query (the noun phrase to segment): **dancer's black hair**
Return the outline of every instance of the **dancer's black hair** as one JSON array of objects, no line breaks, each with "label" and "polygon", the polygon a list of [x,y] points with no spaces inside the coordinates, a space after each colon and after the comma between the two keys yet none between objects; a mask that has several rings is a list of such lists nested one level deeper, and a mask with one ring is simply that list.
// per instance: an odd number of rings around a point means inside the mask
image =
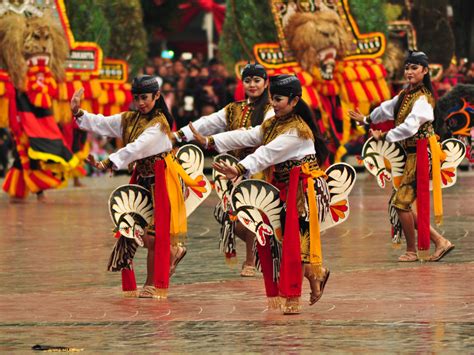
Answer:
[{"label": "dancer's black hair", "polygon": [[[160,90],[160,86],[156,77],[148,75],[141,76],[135,77],[132,83],[132,87],[131,91],[133,95],[147,93],[152,93],[154,97],[158,92]],[[151,112],[159,110],[164,114],[171,129],[174,119],[168,108],[162,94],[156,102]]]},{"label": "dancer's black hair", "polygon": [[289,103],[297,97],[300,98],[299,99],[293,111],[296,114],[301,117],[310,128],[315,139],[314,144],[317,158],[320,165],[324,163],[329,153],[325,139],[321,134],[316,122],[314,114],[310,107],[306,104],[302,98],[302,89],[301,84],[297,77],[292,75],[285,75],[287,74],[275,76],[270,78],[270,93],[273,95],[279,95],[289,97]]},{"label": "dancer's black hair", "polygon": [[327,142],[322,135],[316,123],[316,119],[314,114],[312,110],[304,100],[299,96],[299,100],[294,109],[294,113],[300,116],[310,128],[313,133],[315,139],[314,143],[316,154],[318,160],[318,164],[320,165],[324,164],[329,153],[327,146]]},{"label": "dancer's black hair", "polygon": [[428,57],[424,52],[418,51],[412,51],[410,50],[407,57],[405,61],[405,65],[408,64],[417,64],[423,66],[424,68],[428,68],[428,72],[424,75],[423,79],[423,83],[426,88],[434,95],[434,92],[431,81],[429,69],[429,61]]},{"label": "dancer's black hair", "polygon": [[[423,80],[423,85],[430,91],[434,98],[434,92],[430,76],[429,65],[429,59],[427,55],[423,52],[419,51],[409,51],[408,55],[405,61],[405,65],[408,64],[417,64],[423,66],[424,68],[428,68],[428,72],[424,75]],[[449,131],[444,120],[440,115],[436,114],[436,109],[435,114],[433,125],[436,134],[443,138],[449,136]]]},{"label": "dancer's black hair", "polygon": [[[269,94],[266,88],[263,93],[254,103],[254,109],[251,116],[251,124],[253,127],[262,124],[265,116],[265,109],[269,102]],[[251,77],[256,76],[260,77],[264,80],[267,80],[268,77],[265,68],[261,65],[257,63],[251,64],[249,61],[242,70],[242,81],[247,77]]]}]

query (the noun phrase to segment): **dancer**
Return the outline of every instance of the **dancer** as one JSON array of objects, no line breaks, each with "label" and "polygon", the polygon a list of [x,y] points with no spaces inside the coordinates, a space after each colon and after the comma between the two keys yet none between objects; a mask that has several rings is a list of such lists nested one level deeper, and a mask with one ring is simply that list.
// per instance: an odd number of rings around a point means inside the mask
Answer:
[{"label": "dancer", "polygon": [[[273,116],[274,113],[269,102],[267,86],[268,88],[267,73],[262,65],[249,63],[243,68],[242,75],[243,84],[247,100],[234,102],[229,104],[222,109],[208,116],[204,116],[192,123],[198,134],[205,135],[205,136],[238,129],[246,129],[262,124],[263,121]],[[242,240],[246,243],[246,258],[242,266],[241,277],[251,277],[255,276],[255,265],[253,250],[255,235],[238,222],[232,221],[229,217],[228,211],[219,211],[220,203],[216,208],[216,217],[222,225],[221,232],[221,241],[229,241],[228,245],[222,246],[225,251],[228,258],[235,256],[235,242],[234,233]],[[178,142],[195,140],[189,125],[174,133],[174,137]],[[247,155],[253,152],[253,149],[236,149],[229,153],[238,159],[242,159]],[[231,235],[224,235],[228,233]]]},{"label": "dancer", "polygon": [[[379,123],[389,120],[394,120],[395,127],[384,133],[379,130],[370,130],[375,140],[385,139],[389,143],[397,142],[401,143],[407,154],[403,175],[398,190],[394,192],[390,202],[397,212],[406,240],[406,252],[397,259],[401,262],[413,262],[419,260],[439,261],[455,247],[449,240],[440,235],[430,224],[429,180],[429,170],[428,143],[431,149],[435,216],[437,223],[441,222],[442,215],[440,173],[439,167],[440,157],[440,152],[433,127],[435,123],[433,109],[435,102],[429,73],[428,58],[424,52],[410,51],[405,63],[404,74],[409,86],[390,100],[384,102],[368,116],[364,116],[358,111],[349,111],[350,118],[362,124]],[[435,244],[435,252],[429,257],[430,239]],[[412,209],[412,204],[417,199],[417,215]],[[416,242],[415,228],[418,232],[418,249]]]},{"label": "dancer", "polygon": [[[154,223],[163,227],[156,229],[157,238],[155,243],[155,228],[151,225],[143,239],[144,245],[148,249],[147,264],[147,276],[143,289],[137,296],[143,298],[166,298],[169,281],[169,277],[186,253],[186,248],[179,243],[185,235],[187,230],[185,209],[180,178],[197,189],[202,187],[182,174],[183,170],[174,157],[169,137],[172,118],[160,93],[157,78],[146,75],[133,79],[132,88],[133,99],[138,111],[125,112],[107,117],[86,112],[80,108],[80,101],[83,89],[76,91],[71,101],[71,109],[80,128],[91,132],[110,137],[122,138],[125,146],[104,160],[96,162],[93,158],[88,161],[99,170],[134,168],[131,182],[139,185],[151,191],[156,202],[154,212]],[[123,289],[126,296],[134,297],[137,295],[135,279],[131,260],[135,250],[123,240],[117,243],[109,262],[108,270],[115,271],[122,270]]]},{"label": "dancer", "polygon": [[[280,189],[280,197],[286,204],[286,214],[284,226],[282,255],[278,284],[273,272],[271,254],[268,250],[269,242],[264,246],[258,243],[257,248],[262,267],[267,295],[271,309],[279,307],[279,295],[284,299],[283,310],[285,314],[299,313],[301,308],[300,301],[303,274],[309,281],[311,288],[310,304],[317,302],[321,297],[330,273],[329,269],[323,267],[319,235],[319,223],[329,211],[329,195],[324,173],[318,165],[325,160],[328,152],[313,119],[311,111],[301,98],[302,92],[301,85],[297,77],[289,75],[281,75],[270,78],[270,92],[275,116],[267,120],[261,125],[245,131],[240,130],[218,134],[210,137],[203,137],[190,125],[197,140],[205,144],[214,146],[220,152],[247,147],[259,147],[254,153],[249,155],[234,166],[224,163],[214,163],[214,168],[224,174],[231,180],[243,175],[247,176],[273,167],[273,175],[270,179],[275,186]],[[318,207],[311,211],[312,201],[307,196],[308,191],[316,191]]]}]

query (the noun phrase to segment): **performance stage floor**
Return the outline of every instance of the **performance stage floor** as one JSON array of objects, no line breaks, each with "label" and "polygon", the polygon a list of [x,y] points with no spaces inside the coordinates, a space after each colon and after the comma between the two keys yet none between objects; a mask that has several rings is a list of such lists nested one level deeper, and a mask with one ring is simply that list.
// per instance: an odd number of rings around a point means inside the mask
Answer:
[{"label": "performance stage floor", "polygon": [[[114,240],[107,205],[108,196],[115,187],[127,181],[127,177],[83,179],[86,188],[68,188],[47,193],[48,204],[39,204],[32,196],[23,204],[11,204],[2,192],[0,200],[0,353],[27,352],[36,344],[73,347],[92,353],[195,352],[298,352],[404,353],[468,353],[473,351],[474,341],[474,262],[474,173],[462,173],[456,186],[443,191],[445,216],[442,231],[457,247],[440,263],[397,263],[397,257],[402,251],[391,248],[386,208],[390,190],[379,190],[374,179],[360,173],[350,199],[351,213],[348,222],[323,233],[323,253],[331,274],[324,296],[315,306],[304,305],[302,315],[286,316],[267,310],[262,278],[244,279],[239,276],[239,267],[228,269],[218,250],[218,225],[213,216],[213,209],[217,198],[214,193],[190,218],[188,253],[178,268],[167,300],[125,299],[121,297],[120,274],[107,272],[105,268]],[[144,279],[145,250],[139,249],[136,257],[138,282]],[[304,301],[309,297],[308,285],[304,283]],[[244,245],[239,244],[240,266]]]}]

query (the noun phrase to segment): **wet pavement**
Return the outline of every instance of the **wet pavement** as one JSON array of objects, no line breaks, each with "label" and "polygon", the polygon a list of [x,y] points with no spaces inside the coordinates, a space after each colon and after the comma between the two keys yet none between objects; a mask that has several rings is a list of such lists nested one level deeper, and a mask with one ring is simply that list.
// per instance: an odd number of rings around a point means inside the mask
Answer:
[{"label": "wet pavement", "polygon": [[[360,173],[350,199],[351,215],[347,222],[323,233],[323,253],[331,274],[324,296],[314,306],[305,305],[300,315],[288,316],[267,309],[262,278],[246,279],[239,277],[239,266],[243,259],[243,244],[239,244],[239,264],[230,269],[218,251],[218,226],[213,217],[215,193],[190,217],[188,252],[172,281],[168,300],[126,299],[121,297],[120,274],[106,272],[105,267],[114,241],[106,199],[114,188],[127,181],[126,177],[84,178],[85,188],[70,188],[48,192],[48,204],[40,204],[31,196],[25,204],[10,204],[5,193],[0,196],[0,286],[0,353],[29,352],[33,345],[42,344],[72,347],[92,353],[173,352],[363,352],[472,353],[474,346],[474,257],[474,173],[462,173],[456,186],[443,191],[445,218],[441,231],[457,248],[440,263],[397,263],[396,259],[402,251],[392,248],[386,207],[390,191],[379,189],[371,177]],[[144,280],[145,250],[139,249],[136,256],[137,275],[139,282]],[[303,289],[305,302],[310,294],[306,282]]]}]

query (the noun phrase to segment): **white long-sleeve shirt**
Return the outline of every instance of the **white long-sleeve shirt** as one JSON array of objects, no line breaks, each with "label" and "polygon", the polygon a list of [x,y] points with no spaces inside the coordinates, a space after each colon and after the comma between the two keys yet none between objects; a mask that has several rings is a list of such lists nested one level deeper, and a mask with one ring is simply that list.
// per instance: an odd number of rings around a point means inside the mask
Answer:
[{"label": "white long-sleeve shirt", "polygon": [[[114,169],[118,170],[127,168],[129,164],[137,160],[152,156],[168,151],[172,150],[172,144],[168,136],[162,131],[159,122],[156,125],[146,128],[140,136],[133,142],[126,144],[125,146],[109,156],[110,161],[114,164]],[[76,119],[80,129],[93,132],[103,136],[118,138],[122,138],[123,127],[122,126],[122,114],[117,114],[110,116],[104,116],[100,114],[93,114],[83,110],[84,114]]]},{"label": "white long-sleeve shirt", "polygon": [[[207,136],[220,133],[226,131],[227,124],[226,115],[226,109],[224,108],[220,110],[207,116],[203,116],[197,120],[193,122],[193,125],[198,132],[203,136]],[[181,129],[185,137],[185,140],[189,142],[195,139],[193,134],[189,126],[186,126]],[[265,113],[264,120],[274,116],[274,111],[272,107]]]},{"label": "white long-sleeve shirt", "polygon": [[[404,122],[388,131],[385,139],[389,142],[396,142],[404,140],[411,137],[417,133],[421,125],[427,122],[434,122],[434,116],[433,109],[426,97],[423,95],[416,100],[411,111],[405,119]],[[389,120],[394,120],[394,109],[398,100],[398,95],[390,100],[384,101],[380,106],[373,110],[370,116],[373,123],[380,123]]]},{"label": "white long-sleeve shirt", "polygon": [[303,139],[299,137],[296,129],[292,129],[280,135],[266,145],[262,145],[263,139],[263,134],[260,125],[247,130],[237,130],[221,133],[213,136],[216,150],[220,153],[243,148],[261,146],[254,152],[239,162],[247,169],[246,175],[250,176],[264,170],[270,166],[284,162],[288,160],[300,160],[306,156],[311,154],[315,154],[314,142],[310,139]]}]

